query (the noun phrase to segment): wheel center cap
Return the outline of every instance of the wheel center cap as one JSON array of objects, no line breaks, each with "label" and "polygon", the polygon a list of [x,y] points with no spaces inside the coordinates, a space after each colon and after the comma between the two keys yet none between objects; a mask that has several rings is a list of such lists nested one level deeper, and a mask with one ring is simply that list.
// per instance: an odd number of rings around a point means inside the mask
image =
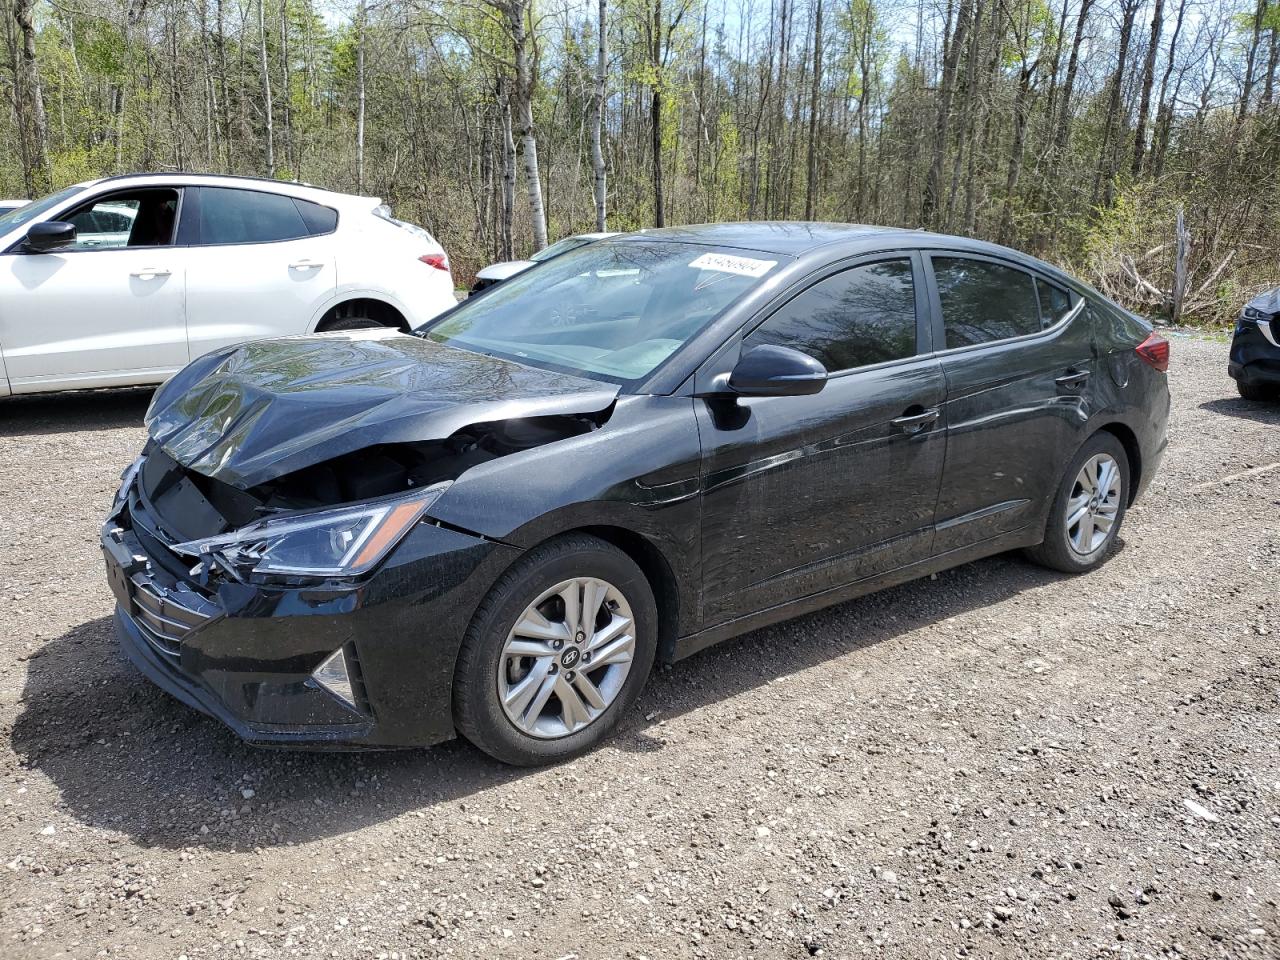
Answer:
[{"label": "wheel center cap", "polygon": [[563,667],[567,669],[571,669],[578,663],[581,658],[581,652],[579,648],[575,647],[570,647],[563,652],[560,659]]}]

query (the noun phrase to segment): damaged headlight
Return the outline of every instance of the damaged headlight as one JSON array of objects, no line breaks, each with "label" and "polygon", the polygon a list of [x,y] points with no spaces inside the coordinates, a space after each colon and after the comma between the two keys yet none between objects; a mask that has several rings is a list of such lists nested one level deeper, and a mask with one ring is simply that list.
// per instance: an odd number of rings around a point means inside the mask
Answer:
[{"label": "damaged headlight", "polygon": [[427,509],[450,484],[445,482],[418,490],[414,495],[257,522],[231,533],[175,545],[174,550],[187,555],[213,558],[220,566],[266,574],[318,576],[357,576],[375,566],[421,518]]}]

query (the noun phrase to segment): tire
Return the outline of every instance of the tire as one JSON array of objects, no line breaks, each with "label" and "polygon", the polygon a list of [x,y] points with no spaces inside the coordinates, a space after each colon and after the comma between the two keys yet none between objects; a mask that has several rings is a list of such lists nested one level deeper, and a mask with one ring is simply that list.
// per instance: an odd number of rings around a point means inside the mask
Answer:
[{"label": "tire", "polygon": [[1280,394],[1275,388],[1258,384],[1248,383],[1242,379],[1236,381],[1239,394],[1242,398],[1250,401],[1263,402],[1275,400]]},{"label": "tire", "polygon": [[[1130,490],[1130,466],[1124,447],[1113,434],[1104,431],[1095,434],[1086,441],[1066,468],[1051,506],[1042,543],[1025,551],[1032,560],[1049,568],[1072,574],[1084,573],[1101,565],[1113,550],[1126,513]],[[1086,465],[1091,465],[1091,476],[1098,476],[1092,465],[1103,465],[1109,459],[1119,473],[1118,486],[1107,484],[1106,496],[1089,496],[1082,481]],[[1090,511],[1075,524],[1069,524],[1069,518],[1078,513],[1083,506]],[[1110,526],[1103,531],[1101,522],[1110,519]]]},{"label": "tire", "polygon": [[[592,749],[607,736],[644,687],[657,649],[657,610],[652,590],[643,572],[626,554],[602,540],[583,534],[571,534],[545,543],[524,556],[499,578],[477,609],[463,641],[454,673],[453,704],[455,727],[472,744],[499,761],[521,767],[565,761]],[[571,616],[568,599],[580,606],[595,601],[596,613],[590,625]]]},{"label": "tire", "polygon": [[334,320],[323,327],[320,332],[328,332],[375,328],[383,327],[385,325],[367,316],[361,315],[353,315]]}]

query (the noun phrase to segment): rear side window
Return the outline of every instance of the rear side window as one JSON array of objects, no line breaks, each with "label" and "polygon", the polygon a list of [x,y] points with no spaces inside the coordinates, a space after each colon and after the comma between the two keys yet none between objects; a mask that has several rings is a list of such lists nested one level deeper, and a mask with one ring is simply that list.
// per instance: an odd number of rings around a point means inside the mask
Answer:
[{"label": "rear side window", "polygon": [[1071,300],[1069,294],[1060,288],[1046,282],[1040,278],[1036,278],[1036,283],[1043,326],[1048,328],[1062,321],[1071,310]]},{"label": "rear side window", "polygon": [[206,187],[201,189],[199,223],[200,244],[213,245],[260,243],[300,238],[310,235],[311,231],[293,199],[283,195],[239,189]]},{"label": "rear side window", "polygon": [[326,234],[332,232],[336,229],[338,218],[337,211],[328,207],[295,198],[294,202],[306,225],[308,232],[311,236]]},{"label": "rear side window", "polygon": [[911,260],[905,259],[888,260],[854,268],[823,279],[786,304],[746,338],[746,346],[766,344],[790,347],[812,356],[833,372],[909,357],[916,354],[916,312]]},{"label": "rear side window", "polygon": [[938,288],[948,349],[1007,339],[1037,332],[1042,329],[1034,279],[1026,272],[991,262],[961,258],[933,257],[932,262]]}]

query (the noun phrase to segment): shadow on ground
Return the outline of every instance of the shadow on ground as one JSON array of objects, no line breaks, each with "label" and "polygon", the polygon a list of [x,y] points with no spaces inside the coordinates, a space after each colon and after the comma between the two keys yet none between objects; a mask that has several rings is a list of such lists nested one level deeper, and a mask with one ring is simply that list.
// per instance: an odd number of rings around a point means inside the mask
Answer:
[{"label": "shadow on ground", "polygon": [[1236,397],[1215,399],[1201,403],[1199,409],[1212,413],[1252,420],[1261,423],[1280,425],[1280,401],[1266,402],[1251,401]]},{"label": "shadow on ground", "polygon": [[0,399],[0,436],[15,436],[103,430],[142,426],[143,417],[154,391],[151,387],[113,390],[84,391],[50,394],[25,395]]},{"label": "shadow on ground", "polygon": [[[202,846],[226,850],[289,844],[348,833],[418,809],[425,812],[530,774],[497,764],[461,741],[426,750],[373,753],[306,753],[263,750],[247,747],[218,723],[169,698],[138,675],[116,647],[109,616],[83,624],[41,648],[31,660],[12,742],[24,765],[51,779],[71,815],[92,827],[123,832],[143,845],[173,847]],[[1060,577],[1012,556],[988,559],[844,604],[732,640],[655,673],[640,700],[605,747],[579,761],[578,776],[591,777],[591,766],[615,750],[644,753],[669,749],[654,725],[844,654],[891,642],[905,633],[1046,584]],[[255,791],[246,810],[242,790]]]}]

